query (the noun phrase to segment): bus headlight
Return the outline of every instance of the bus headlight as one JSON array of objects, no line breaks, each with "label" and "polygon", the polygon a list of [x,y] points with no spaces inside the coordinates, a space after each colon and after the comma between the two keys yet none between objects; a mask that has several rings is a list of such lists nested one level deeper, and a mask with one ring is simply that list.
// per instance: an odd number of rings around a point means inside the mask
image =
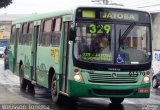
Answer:
[{"label": "bus headlight", "polygon": [[146,71],[143,81],[143,83],[149,83],[150,81],[150,71]]},{"label": "bus headlight", "polygon": [[80,69],[75,68],[77,69],[74,69],[74,80],[78,82],[82,82],[83,80],[82,76],[79,70]]},{"label": "bus headlight", "polygon": [[143,82],[145,83],[149,83],[150,80],[148,76],[147,78],[145,75]]}]

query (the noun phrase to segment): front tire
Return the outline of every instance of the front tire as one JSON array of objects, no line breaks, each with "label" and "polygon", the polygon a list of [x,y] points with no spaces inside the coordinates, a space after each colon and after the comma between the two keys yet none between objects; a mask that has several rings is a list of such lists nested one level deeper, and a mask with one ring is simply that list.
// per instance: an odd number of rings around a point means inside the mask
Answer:
[{"label": "front tire", "polygon": [[110,98],[110,101],[114,104],[121,104],[124,100],[124,98]]},{"label": "front tire", "polygon": [[152,87],[156,89],[156,87],[157,89],[159,85],[158,84],[157,78],[155,76],[152,80]]},{"label": "front tire", "polygon": [[63,97],[57,90],[57,81],[55,73],[52,78],[51,87],[51,94],[53,102],[57,104],[63,104]]},{"label": "front tire", "polygon": [[26,90],[26,88],[28,84],[28,79],[27,81],[24,77],[24,67],[25,66],[21,65],[19,70],[20,84],[20,89],[22,90]]}]

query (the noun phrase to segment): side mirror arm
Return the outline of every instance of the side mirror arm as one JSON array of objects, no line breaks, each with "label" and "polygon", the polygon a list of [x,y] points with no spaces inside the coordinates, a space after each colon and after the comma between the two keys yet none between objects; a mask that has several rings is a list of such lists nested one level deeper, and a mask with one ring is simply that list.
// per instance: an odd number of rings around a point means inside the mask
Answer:
[{"label": "side mirror arm", "polygon": [[74,27],[71,27],[69,30],[69,40],[74,41],[76,36],[76,31]]}]

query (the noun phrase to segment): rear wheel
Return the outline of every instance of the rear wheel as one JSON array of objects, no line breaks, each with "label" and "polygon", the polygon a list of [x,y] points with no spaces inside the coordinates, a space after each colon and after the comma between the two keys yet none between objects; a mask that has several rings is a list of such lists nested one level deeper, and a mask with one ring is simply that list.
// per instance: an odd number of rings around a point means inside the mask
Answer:
[{"label": "rear wheel", "polygon": [[31,81],[29,81],[28,86],[28,92],[32,95],[36,94],[35,93],[35,85],[32,84]]},{"label": "rear wheel", "polygon": [[4,70],[9,69],[8,62],[8,57],[7,59],[5,55],[4,60]]},{"label": "rear wheel", "polygon": [[158,84],[157,78],[155,76],[152,81],[152,87],[154,88],[158,88],[159,85]]},{"label": "rear wheel", "polygon": [[124,98],[110,98],[110,101],[114,104],[121,104],[123,102]]},{"label": "rear wheel", "polygon": [[4,64],[4,70],[8,69],[8,64]]},{"label": "rear wheel", "polygon": [[19,70],[20,84],[20,89],[22,90],[26,90],[26,88],[28,84],[28,79],[27,81],[24,77],[24,69],[23,65],[21,65]]}]

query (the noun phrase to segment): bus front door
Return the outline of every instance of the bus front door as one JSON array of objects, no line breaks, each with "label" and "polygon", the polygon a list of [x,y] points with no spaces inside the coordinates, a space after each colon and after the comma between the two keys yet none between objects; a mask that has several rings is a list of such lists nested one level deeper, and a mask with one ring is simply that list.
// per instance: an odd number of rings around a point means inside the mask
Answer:
[{"label": "bus front door", "polygon": [[67,87],[68,83],[67,85],[68,71],[68,67],[69,63],[68,65],[69,61],[69,41],[68,36],[70,24],[70,22],[64,22],[64,31],[63,35],[64,33],[63,47],[63,58],[62,62],[63,60],[62,67],[62,77],[63,75],[62,79],[63,77],[62,90],[63,92],[67,92]]},{"label": "bus front door", "polygon": [[40,26],[40,21],[36,21],[35,23],[34,21],[34,34],[32,40],[33,40],[32,44],[31,59],[31,76],[32,84],[35,84],[36,82],[36,66],[37,52],[37,44],[39,36]]}]

